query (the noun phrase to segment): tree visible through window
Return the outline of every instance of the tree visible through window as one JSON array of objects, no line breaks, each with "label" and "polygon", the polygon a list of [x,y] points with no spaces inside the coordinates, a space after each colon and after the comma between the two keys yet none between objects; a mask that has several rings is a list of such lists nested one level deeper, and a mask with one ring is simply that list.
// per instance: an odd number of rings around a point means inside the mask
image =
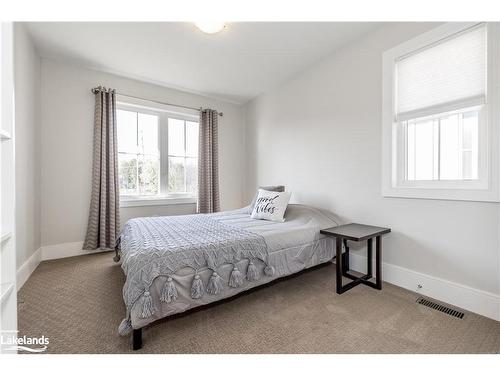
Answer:
[{"label": "tree visible through window", "polygon": [[133,195],[146,196],[159,194],[159,169],[160,155],[158,147],[158,126],[159,120],[158,116],[143,113],[121,110],[117,110],[118,151],[120,191],[122,195]]},{"label": "tree visible through window", "polygon": [[198,122],[181,120],[173,118],[168,118],[168,168],[169,172],[168,185],[168,193],[178,193],[182,192],[193,193],[197,192],[198,178],[197,170],[198,146]]}]

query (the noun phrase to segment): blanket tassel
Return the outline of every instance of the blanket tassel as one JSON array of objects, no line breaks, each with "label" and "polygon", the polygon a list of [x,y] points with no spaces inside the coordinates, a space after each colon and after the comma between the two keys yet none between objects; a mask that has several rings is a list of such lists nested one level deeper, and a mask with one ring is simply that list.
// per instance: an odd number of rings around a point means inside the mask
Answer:
[{"label": "blanket tassel", "polygon": [[175,285],[173,281],[172,277],[168,277],[162,289],[161,297],[160,298],[161,302],[164,302],[169,303],[176,300],[178,296],[178,293]]},{"label": "blanket tassel", "polygon": [[204,289],[203,282],[198,274],[195,274],[192,284],[191,289],[191,298],[196,299],[200,299],[203,295],[203,291]]},{"label": "blanket tassel", "polygon": [[231,273],[229,281],[229,286],[233,288],[235,288],[240,287],[243,283],[244,276],[243,275],[239,270],[238,267],[234,266],[233,270]]},{"label": "blanket tassel", "polygon": [[214,271],[211,276],[207,285],[206,290],[209,294],[216,295],[220,293],[222,291],[223,287],[222,280],[220,276]]},{"label": "blanket tassel", "polygon": [[118,334],[121,336],[125,336],[129,334],[133,329],[131,325],[131,323],[129,319],[123,319],[118,328]]},{"label": "blanket tassel", "polygon": [[155,313],[155,310],[153,305],[153,301],[149,291],[145,291],[143,295],[143,305],[141,317],[143,318],[147,318],[151,316]]},{"label": "blanket tassel", "polygon": [[115,249],[115,255],[113,258],[114,262],[117,263],[119,262],[121,258],[120,254],[121,242],[121,237],[120,237],[116,240]]},{"label": "blanket tassel", "polygon": [[260,277],[258,269],[252,261],[250,261],[247,269],[247,273],[246,277],[248,281],[255,281],[259,280]]},{"label": "blanket tassel", "polygon": [[268,276],[274,276],[275,272],[275,270],[273,266],[267,265],[264,269],[264,273]]}]

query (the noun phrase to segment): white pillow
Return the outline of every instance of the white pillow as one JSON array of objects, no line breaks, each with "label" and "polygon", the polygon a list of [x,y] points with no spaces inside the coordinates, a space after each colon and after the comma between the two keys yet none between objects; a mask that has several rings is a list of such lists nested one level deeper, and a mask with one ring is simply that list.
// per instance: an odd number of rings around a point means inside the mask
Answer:
[{"label": "white pillow", "polygon": [[263,189],[259,189],[257,199],[250,218],[267,220],[279,222],[284,222],[284,214],[288,204],[291,194],[290,192],[277,192],[267,191]]}]

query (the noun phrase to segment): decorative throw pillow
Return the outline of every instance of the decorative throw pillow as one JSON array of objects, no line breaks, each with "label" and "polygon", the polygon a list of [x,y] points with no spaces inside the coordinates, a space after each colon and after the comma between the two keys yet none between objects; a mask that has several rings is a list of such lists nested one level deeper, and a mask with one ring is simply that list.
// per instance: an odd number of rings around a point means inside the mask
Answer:
[{"label": "decorative throw pillow", "polygon": [[[276,185],[278,186],[260,186],[259,189],[262,189],[267,191],[284,192],[285,190],[285,186],[281,185]],[[258,193],[258,191],[257,191],[250,205],[250,210],[252,211],[255,205],[257,199]]]},{"label": "decorative throw pillow", "polygon": [[267,220],[279,222],[284,222],[284,216],[291,194],[290,192],[275,192],[259,189],[255,205],[250,218]]}]

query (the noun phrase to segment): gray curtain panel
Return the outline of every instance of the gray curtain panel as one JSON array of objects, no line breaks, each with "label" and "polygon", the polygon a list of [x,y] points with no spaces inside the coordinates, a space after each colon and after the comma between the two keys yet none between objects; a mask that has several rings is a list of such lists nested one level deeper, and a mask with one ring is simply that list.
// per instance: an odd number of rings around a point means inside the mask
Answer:
[{"label": "gray curtain panel", "polygon": [[118,162],[116,112],[116,99],[114,90],[99,87],[93,90],[95,98],[94,133],[92,191],[87,231],[83,247],[84,250],[105,249],[114,249],[120,226],[119,201]]},{"label": "gray curtain panel", "polygon": [[198,213],[210,213],[220,211],[219,187],[218,164],[218,114],[217,110],[205,109],[200,111],[199,130],[199,149],[198,172]]}]

